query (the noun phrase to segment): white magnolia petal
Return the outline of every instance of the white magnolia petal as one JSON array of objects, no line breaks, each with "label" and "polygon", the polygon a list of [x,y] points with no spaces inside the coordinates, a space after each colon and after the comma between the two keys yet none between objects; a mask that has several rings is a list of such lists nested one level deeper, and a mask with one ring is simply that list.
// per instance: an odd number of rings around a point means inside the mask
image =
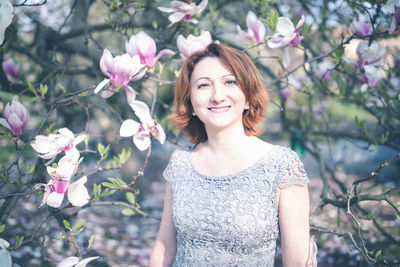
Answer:
[{"label": "white magnolia petal", "polygon": [[140,120],[142,123],[147,124],[152,124],[153,120],[151,117],[150,112],[150,110],[146,103],[143,102],[138,100],[134,100],[128,104],[130,105],[130,106],[134,111],[136,115]]},{"label": "white magnolia petal", "polygon": [[84,259],[81,261],[76,265],[74,266],[77,267],[86,267],[86,266],[89,262],[94,260],[100,257],[98,256],[94,256],[96,257],[91,257]]},{"label": "white magnolia petal", "polygon": [[283,50],[282,61],[283,66],[286,70],[288,68],[291,62],[290,54],[289,51],[289,47],[285,47]]},{"label": "white magnolia petal", "polygon": [[170,13],[175,11],[177,9],[172,8],[162,7],[158,7],[159,10],[163,12]]},{"label": "white magnolia petal", "polygon": [[171,21],[172,24],[177,22],[183,19],[186,14],[181,12],[174,12],[176,13],[172,13],[168,18],[170,22]]},{"label": "white magnolia petal", "polygon": [[75,139],[73,143],[74,146],[78,145],[80,143],[85,140],[85,138],[88,136],[85,134],[81,134],[83,135],[77,135],[79,136],[75,137]]},{"label": "white magnolia petal", "polygon": [[79,262],[79,258],[77,257],[69,257],[64,259],[55,266],[57,267],[71,267],[75,265]]},{"label": "white magnolia petal", "polygon": [[9,247],[9,242],[1,238],[0,239],[0,248],[5,248],[5,249]]},{"label": "white magnolia petal", "polygon": [[156,125],[157,135],[156,133],[156,138],[161,144],[165,144],[164,143],[166,139],[166,135],[164,130],[160,124],[158,122]]},{"label": "white magnolia petal", "polygon": [[355,65],[353,66],[357,65],[357,62],[351,58],[347,57],[348,56],[343,56],[342,58],[345,63],[352,65]]},{"label": "white magnolia petal", "polygon": [[68,128],[64,127],[65,128],[61,128],[57,131],[61,134],[68,137],[69,139],[73,140],[75,138],[74,133],[70,130]]},{"label": "white magnolia petal", "polygon": [[142,134],[140,135],[136,135],[133,137],[133,141],[137,148],[142,151],[147,150],[150,145],[151,141],[150,137],[146,134]]},{"label": "white magnolia petal", "polygon": [[101,90],[102,90],[104,86],[108,84],[110,81],[109,79],[105,79],[97,85],[94,91],[95,95],[96,94]]},{"label": "white magnolia petal", "polygon": [[78,206],[80,207],[85,205],[86,204],[90,201],[90,197],[87,188],[83,185],[85,184],[87,180],[87,176],[84,176],[80,178],[80,179],[69,185],[68,190],[68,195],[67,193],[68,201],[74,206]]},{"label": "white magnolia petal", "polygon": [[0,4],[0,45],[3,43],[4,39],[4,34],[7,27],[11,24],[13,16],[13,5],[7,0],[2,0]]},{"label": "white magnolia petal", "polygon": [[10,126],[5,119],[1,118],[0,119],[0,124],[6,128],[11,131],[12,130]]},{"label": "white magnolia petal", "polygon": [[128,119],[123,122],[120,128],[120,136],[124,137],[128,137],[132,136],[138,132],[140,125],[140,123],[130,119]]},{"label": "white magnolia petal", "polygon": [[0,251],[0,259],[1,267],[11,267],[12,265],[12,261],[11,256],[7,250],[3,248],[1,248]]},{"label": "white magnolia petal", "polygon": [[293,24],[291,20],[285,17],[280,17],[279,16],[278,21],[276,28],[276,31],[285,36],[292,34],[294,34],[293,33],[295,29]]},{"label": "white magnolia petal", "polygon": [[64,194],[56,193],[57,192],[52,192],[47,198],[47,204],[52,207],[54,208],[58,208],[60,207],[62,203],[64,198]]}]

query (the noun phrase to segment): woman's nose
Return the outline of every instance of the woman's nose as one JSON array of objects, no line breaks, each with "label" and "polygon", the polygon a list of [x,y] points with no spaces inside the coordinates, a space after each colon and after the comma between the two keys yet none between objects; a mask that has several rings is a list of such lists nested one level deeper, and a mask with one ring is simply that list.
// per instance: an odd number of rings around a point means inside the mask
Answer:
[{"label": "woman's nose", "polygon": [[220,83],[215,83],[213,87],[211,100],[217,103],[221,102],[225,100],[225,93],[223,85],[219,84]]}]

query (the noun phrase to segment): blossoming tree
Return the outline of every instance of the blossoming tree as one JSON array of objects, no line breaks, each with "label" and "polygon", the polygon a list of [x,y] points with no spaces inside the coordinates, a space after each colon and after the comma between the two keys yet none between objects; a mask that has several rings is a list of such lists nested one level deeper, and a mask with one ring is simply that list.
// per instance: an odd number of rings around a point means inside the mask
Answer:
[{"label": "blossoming tree", "polygon": [[[80,266],[106,264],[113,266],[135,265],[145,266],[151,244],[151,238],[133,248],[132,258],[117,256],[129,253],[124,248],[144,234],[137,230],[132,232],[129,227],[149,219],[156,226],[160,217],[159,210],[149,208],[145,195],[152,181],[161,181],[161,171],[173,146],[186,144],[183,135],[171,128],[166,117],[172,106],[173,86],[183,60],[191,54],[216,41],[236,47],[248,53],[261,72],[272,102],[264,138],[286,135],[286,139],[276,140],[290,145],[312,165],[310,186],[312,202],[311,229],[319,249],[317,257],[321,266],[368,264],[394,266],[399,265],[400,185],[398,178],[400,151],[400,51],[399,40],[400,4],[399,0],[377,1],[266,1],[261,0],[231,1],[166,1],[84,0],[80,1],[4,0],[0,3],[0,144],[0,266]],[[108,230],[114,234],[124,232],[117,246],[102,236]],[[111,227],[106,221],[95,229],[96,219],[118,217],[117,225]],[[109,255],[101,242],[107,243],[116,254]],[[154,158],[163,158],[163,163],[150,162]],[[279,125],[277,132],[269,125]]]}]

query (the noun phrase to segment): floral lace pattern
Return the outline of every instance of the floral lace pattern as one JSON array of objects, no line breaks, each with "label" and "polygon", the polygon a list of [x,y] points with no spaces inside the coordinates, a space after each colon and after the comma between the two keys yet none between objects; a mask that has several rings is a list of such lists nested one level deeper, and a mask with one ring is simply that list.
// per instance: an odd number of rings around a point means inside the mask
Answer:
[{"label": "floral lace pattern", "polygon": [[277,239],[279,233],[277,197],[278,188],[283,188],[295,185],[304,185],[308,184],[308,179],[298,155],[287,147],[274,146],[262,158],[250,167],[231,175],[212,177],[200,174],[194,169],[191,159],[193,148],[175,150],[164,172],[164,178],[169,181],[172,195],[172,216],[177,232],[177,252],[173,266],[273,266]]}]

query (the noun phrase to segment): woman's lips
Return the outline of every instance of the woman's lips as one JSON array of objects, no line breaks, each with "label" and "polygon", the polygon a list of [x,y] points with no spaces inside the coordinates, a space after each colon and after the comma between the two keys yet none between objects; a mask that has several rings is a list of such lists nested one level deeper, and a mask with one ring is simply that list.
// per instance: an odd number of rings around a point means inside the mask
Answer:
[{"label": "woman's lips", "polygon": [[223,107],[212,107],[208,108],[211,112],[216,113],[222,113],[227,111],[230,107],[231,106],[225,106]]}]

